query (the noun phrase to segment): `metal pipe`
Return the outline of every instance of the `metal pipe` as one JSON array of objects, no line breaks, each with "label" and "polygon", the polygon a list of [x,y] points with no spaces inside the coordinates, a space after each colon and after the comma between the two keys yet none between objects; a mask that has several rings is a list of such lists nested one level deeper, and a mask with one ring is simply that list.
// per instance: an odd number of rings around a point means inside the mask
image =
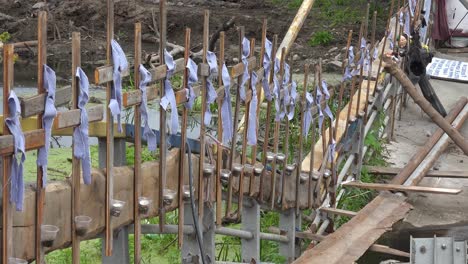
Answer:
[{"label": "metal pipe", "polygon": [[284,235],[280,235],[268,233],[260,233],[260,239],[262,240],[277,241],[275,242],[287,243],[289,242],[289,238],[288,237]]},{"label": "metal pipe", "polygon": [[219,235],[233,236],[236,237],[249,240],[254,238],[254,236],[252,232],[237,229],[222,227],[218,227],[215,229],[215,233]]}]

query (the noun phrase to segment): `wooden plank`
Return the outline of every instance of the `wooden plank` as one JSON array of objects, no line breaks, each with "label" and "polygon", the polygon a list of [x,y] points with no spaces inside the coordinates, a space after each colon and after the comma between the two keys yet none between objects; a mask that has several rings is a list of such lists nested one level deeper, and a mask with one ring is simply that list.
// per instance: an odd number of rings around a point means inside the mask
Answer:
[{"label": "wooden plank", "polygon": [[323,212],[325,212],[329,214],[342,216],[349,217],[353,217],[357,215],[357,212],[335,208],[325,207],[321,207],[319,210]]},{"label": "wooden plank", "polygon": [[419,186],[408,186],[392,184],[367,183],[366,183],[352,181],[354,182],[347,182],[342,184],[342,186],[347,187],[352,187],[364,189],[372,189],[382,191],[392,191],[415,192],[432,193],[439,194],[446,194],[453,195],[461,193],[463,191],[460,189],[455,189],[439,188]]},{"label": "wooden plank", "polygon": [[[241,62],[232,67],[231,70],[231,78],[234,79],[238,77],[243,74],[244,70],[244,64]],[[249,71],[253,70],[256,66],[256,59],[255,57],[251,57],[247,59],[248,61],[248,65]]]},{"label": "wooden plank", "polygon": [[[113,65],[107,65],[96,68],[94,73],[95,77],[95,84],[98,85],[104,84],[113,81]],[[123,77],[127,77],[129,74],[129,70],[128,68],[122,72],[121,75]]]},{"label": "wooden plank", "polygon": [[[61,129],[78,126],[81,122],[81,109],[75,109],[71,110],[62,112],[58,112],[54,122],[53,128],[59,130],[57,129]],[[98,105],[87,108],[88,120],[89,123],[103,120],[104,111],[102,105]]]},{"label": "wooden plank", "polygon": [[[22,113],[21,114],[22,118],[30,117],[44,112],[44,108],[45,104],[44,104],[46,96],[45,94],[39,94],[26,98],[20,98],[21,108]],[[71,85],[66,87],[60,88],[56,90],[55,99],[55,106],[61,106],[67,104],[70,100],[70,95],[72,91]]]},{"label": "wooden plank", "polygon": [[[452,178],[468,178],[468,171],[453,171],[431,170],[424,176],[427,177]],[[403,169],[401,168],[389,167],[367,166],[367,171],[372,174],[385,175],[397,175]]]},{"label": "wooden plank", "polygon": [[[36,130],[24,132],[25,142],[25,147],[26,151],[34,150],[44,146],[45,140],[44,141],[45,135],[43,129],[38,129]],[[14,153],[14,140],[12,135],[5,135],[0,137],[0,156],[11,155]]]},{"label": "wooden plank", "polygon": [[[138,90],[133,90],[123,94],[123,98],[122,103],[125,108],[129,107],[134,106],[141,103],[141,92]],[[184,89],[180,89],[182,90],[175,91],[176,103],[179,105],[184,103],[187,102],[187,91]],[[158,89],[154,86],[150,87],[147,87],[147,100],[148,102],[153,100],[159,97],[159,93]],[[194,89],[195,94],[198,96],[200,90],[200,86],[198,85],[193,87]]]},{"label": "wooden plank", "polygon": [[[148,69],[151,74],[152,78],[151,77],[151,82],[159,81],[165,79],[165,78],[167,74],[167,66],[164,64],[162,64],[152,69]],[[174,72],[174,74],[181,72],[185,69],[184,60],[183,58],[180,58],[174,61],[176,68]]]},{"label": "wooden plank", "polygon": [[361,257],[364,252],[384,233],[391,228],[393,224],[407,215],[412,206],[405,202],[405,198],[385,192],[377,197],[365,207],[353,218],[333,233],[329,235],[318,245],[308,250],[298,259],[293,263],[302,264],[335,264],[352,263]]}]

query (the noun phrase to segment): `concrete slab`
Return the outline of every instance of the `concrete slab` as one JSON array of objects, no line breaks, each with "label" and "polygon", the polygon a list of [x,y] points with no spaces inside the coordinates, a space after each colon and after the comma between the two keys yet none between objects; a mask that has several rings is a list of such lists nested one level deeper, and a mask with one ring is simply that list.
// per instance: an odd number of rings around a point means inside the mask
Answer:
[{"label": "concrete slab", "polygon": [[[401,225],[399,225],[399,229],[436,229],[441,228],[468,225],[468,179],[454,179],[426,178],[419,184],[422,186],[441,187],[448,188],[459,188],[464,189],[462,193],[456,196],[452,196],[431,194],[413,194],[409,196],[409,203],[415,207]],[[395,140],[388,145],[389,155],[388,161],[396,167],[403,167],[411,157],[427,140],[430,135],[438,128],[424,112],[410,99],[407,108],[403,110],[401,121],[396,121]],[[464,83],[451,82],[432,79],[431,83],[448,113],[460,96],[468,96],[468,84]],[[446,151],[436,163],[433,169],[448,170],[468,170],[468,159],[458,147],[451,143]],[[438,54],[435,56],[457,60],[468,61],[468,54],[453,56],[442,54]],[[463,136],[468,140],[468,122],[466,122],[461,130]]]}]

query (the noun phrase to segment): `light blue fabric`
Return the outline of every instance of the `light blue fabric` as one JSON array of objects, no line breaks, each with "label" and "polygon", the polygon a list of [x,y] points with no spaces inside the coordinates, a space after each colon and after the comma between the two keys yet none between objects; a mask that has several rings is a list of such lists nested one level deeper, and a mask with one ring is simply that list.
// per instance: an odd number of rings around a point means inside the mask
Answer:
[{"label": "light blue fabric", "polygon": [[140,78],[139,89],[142,95],[142,101],[140,106],[141,120],[143,124],[143,138],[146,139],[149,152],[150,151],[156,151],[157,145],[157,140],[156,135],[149,125],[149,122],[147,106],[147,84],[151,81],[152,77],[150,72],[140,63],[139,70]]},{"label": "light blue fabric", "polygon": [[215,53],[208,51],[207,54],[207,60],[210,70],[210,74],[207,79],[206,96],[206,110],[204,114],[204,123],[206,126],[210,125],[212,117],[212,113],[210,108],[211,104],[215,102],[217,98],[217,94],[215,89],[213,85],[213,79],[217,77],[218,71],[217,58]]},{"label": "light blue fabric", "polygon": [[257,107],[258,101],[256,87],[258,79],[258,77],[255,71],[253,71],[252,74],[251,80],[252,98],[250,102],[250,106],[248,116],[247,145],[253,146],[257,144]]},{"label": "light blue fabric", "polygon": [[112,53],[113,67],[113,79],[110,102],[108,106],[111,112],[113,118],[117,118],[118,128],[118,132],[121,133],[122,131],[121,119],[122,103],[122,74],[128,67],[128,62],[124,53],[120,45],[113,39],[111,42]]},{"label": "light blue fabric", "polygon": [[321,136],[321,130],[324,118],[324,114],[323,114],[321,105],[322,93],[320,88],[319,86],[321,85],[317,85],[316,90],[317,88],[316,97],[316,101],[317,109],[319,117],[318,116],[319,133]]},{"label": "light blue fabric", "polygon": [[83,180],[85,184],[89,185],[91,182],[91,162],[90,153],[88,128],[89,124],[87,111],[85,107],[89,100],[89,81],[87,76],[83,70],[78,66],[75,76],[79,81],[79,85],[80,89],[78,99],[78,104],[77,106],[80,111],[80,125],[74,128],[73,136],[74,152],[74,157],[81,161],[82,173]]},{"label": "light blue fabric", "polygon": [[275,99],[275,108],[276,112],[275,117],[275,121],[280,121],[281,107],[281,101],[280,86],[279,81],[277,77],[278,72],[279,74],[280,68],[280,61],[277,59],[275,59],[274,71],[273,82],[274,85],[273,92]]},{"label": "light blue fabric", "polygon": [[297,83],[294,81],[292,81],[291,84],[291,90],[289,96],[289,102],[287,116],[289,121],[290,121],[294,118],[296,101],[297,99]]},{"label": "light blue fabric", "polygon": [[222,121],[223,133],[223,143],[225,144],[229,143],[232,139],[233,135],[233,119],[231,103],[230,86],[231,79],[226,65],[224,62],[222,70],[222,77],[224,89],[224,97],[221,108]]},{"label": "light blue fabric", "polygon": [[393,51],[394,47],[394,43],[392,35],[392,31],[390,30],[389,29],[388,34],[387,36],[389,44],[389,48]]},{"label": "light blue fabric", "polygon": [[333,161],[335,155],[336,149],[336,142],[333,138],[332,141],[329,146],[330,149],[329,154],[329,160],[330,162]]},{"label": "light blue fabric", "polygon": [[14,143],[14,152],[11,159],[11,171],[10,176],[11,180],[10,187],[10,202],[16,204],[16,211],[23,211],[24,192],[23,165],[26,158],[25,151],[25,140],[20,121],[21,109],[19,100],[14,91],[10,91],[8,99],[9,116],[5,118],[5,123],[13,137]]},{"label": "light blue fabric", "polygon": [[246,97],[245,85],[250,77],[249,71],[248,68],[249,64],[248,62],[248,58],[250,54],[250,41],[246,38],[244,36],[242,43],[243,48],[242,57],[242,61],[244,65],[244,70],[241,84],[240,85],[240,94],[239,94],[242,101],[245,101]]},{"label": "light blue fabric", "polygon": [[410,15],[408,11],[406,11],[405,14],[405,20],[404,29],[404,33],[408,35],[406,36],[411,36],[410,27]]},{"label": "light blue fabric", "polygon": [[53,121],[57,113],[55,106],[56,77],[55,73],[51,68],[46,65],[43,66],[44,74],[44,87],[46,91],[45,109],[42,120],[42,126],[45,132],[45,145],[38,150],[37,165],[41,167],[43,175],[42,187],[45,187],[47,183],[47,174],[48,154],[50,146],[50,141],[52,129]]},{"label": "light blue fabric", "polygon": [[332,123],[334,121],[334,117],[328,104],[329,103],[328,100],[330,99],[330,95],[328,90],[328,86],[325,80],[322,80],[322,86],[323,92],[325,96],[326,104],[325,103],[325,108],[324,112],[330,119]]},{"label": "light blue fabric", "polygon": [[313,95],[309,92],[307,92],[306,95],[305,102],[306,100],[306,105],[304,115],[304,121],[303,134],[306,138],[307,137],[313,120],[312,109],[312,107],[314,103]]},{"label": "light blue fabric", "polygon": [[263,61],[264,75],[262,82],[262,84],[265,96],[265,99],[270,102],[273,98],[270,91],[269,77],[271,68],[271,58],[270,58],[272,50],[272,42],[267,39],[265,39],[265,52]]},{"label": "light blue fabric", "polygon": [[285,63],[284,64],[283,82],[282,85],[283,93],[283,97],[280,101],[281,107],[281,111],[279,115],[280,120],[283,119],[289,113],[288,108],[289,105],[291,100],[289,87],[290,75],[290,68],[289,64]]},{"label": "light blue fabric", "polygon": [[189,87],[185,88],[188,90],[187,97],[187,101],[185,105],[186,108],[191,110],[195,101],[196,97],[196,95],[194,91],[193,86],[197,81],[198,83],[198,66],[193,60],[189,58],[186,67],[188,70],[188,77],[187,86]]},{"label": "light blue fabric", "polygon": [[177,134],[179,127],[178,114],[177,109],[177,105],[174,91],[171,84],[170,79],[173,75],[176,68],[176,65],[172,56],[167,50],[164,51],[165,63],[167,68],[166,77],[164,83],[164,88],[165,94],[161,99],[160,104],[165,111],[167,111],[170,104],[171,110],[169,133],[173,135]]}]

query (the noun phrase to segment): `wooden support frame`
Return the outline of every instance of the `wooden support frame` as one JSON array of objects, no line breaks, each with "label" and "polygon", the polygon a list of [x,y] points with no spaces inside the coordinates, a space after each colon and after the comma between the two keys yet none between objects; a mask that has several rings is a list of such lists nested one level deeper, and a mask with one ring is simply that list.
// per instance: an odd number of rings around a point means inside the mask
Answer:
[{"label": "wooden support frame", "polygon": [[[430,170],[425,176],[425,177],[446,178],[468,178],[468,171],[450,171],[434,170]],[[367,172],[372,174],[383,175],[398,175],[403,169],[404,168],[386,167],[367,166]]]},{"label": "wooden support frame", "polygon": [[434,188],[432,187],[412,186],[408,186],[392,184],[365,183],[360,182],[356,182],[347,182],[342,184],[342,186],[347,187],[352,187],[364,189],[372,189],[382,191],[391,191],[414,192],[420,192],[427,193],[444,194],[455,195],[460,193],[463,191],[460,189]]}]

